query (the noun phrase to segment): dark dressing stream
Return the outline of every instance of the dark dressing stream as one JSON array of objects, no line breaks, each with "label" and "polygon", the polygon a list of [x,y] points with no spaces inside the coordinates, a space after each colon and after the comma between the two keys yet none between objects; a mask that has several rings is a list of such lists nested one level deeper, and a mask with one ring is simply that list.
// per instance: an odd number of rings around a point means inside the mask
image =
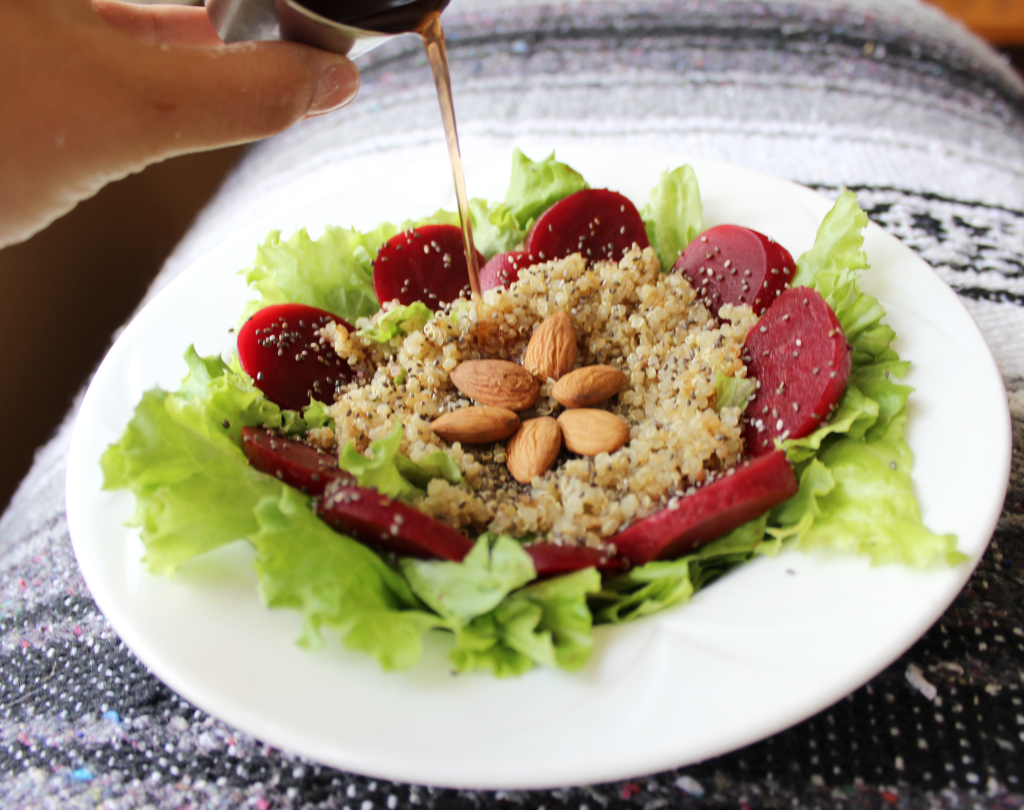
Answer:
[{"label": "dark dressing stream", "polygon": [[439,12],[433,12],[425,21],[420,31],[434,75],[456,191],[458,207],[471,290],[474,295],[480,295],[479,272],[471,229],[469,211],[454,111],[444,37]]}]

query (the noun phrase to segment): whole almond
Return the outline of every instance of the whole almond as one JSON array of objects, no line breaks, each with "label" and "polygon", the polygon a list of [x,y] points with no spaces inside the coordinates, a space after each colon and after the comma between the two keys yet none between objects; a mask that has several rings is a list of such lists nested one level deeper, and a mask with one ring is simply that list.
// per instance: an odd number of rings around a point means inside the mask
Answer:
[{"label": "whole almond", "polygon": [[572,321],[566,313],[560,311],[544,320],[533,333],[524,356],[524,367],[542,381],[549,379],[557,380],[572,369],[577,355],[577,347]]},{"label": "whole almond", "polygon": [[524,421],[507,445],[507,466],[510,473],[519,483],[529,484],[534,477],[547,471],[555,461],[561,449],[562,437],[558,423],[551,417],[541,417]]},{"label": "whole almond", "polygon": [[572,452],[587,456],[595,456],[603,452],[610,453],[622,447],[629,439],[629,428],[625,421],[610,412],[598,409],[579,408],[564,411],[557,419],[566,448]]},{"label": "whole almond", "polygon": [[517,431],[520,425],[518,414],[505,408],[489,406],[475,406],[457,409],[432,421],[431,430],[448,442],[460,442],[466,444],[478,444],[499,441],[507,438]]},{"label": "whole almond", "polygon": [[523,367],[510,361],[489,359],[464,361],[454,368],[450,374],[451,381],[462,393],[482,404],[518,411],[525,410],[534,404],[539,396],[540,386],[536,379]]},{"label": "whole almond", "polygon": [[604,402],[620,391],[626,379],[625,374],[617,368],[606,365],[593,365],[582,367],[570,372],[557,381],[551,392],[556,401],[568,408],[584,408]]}]

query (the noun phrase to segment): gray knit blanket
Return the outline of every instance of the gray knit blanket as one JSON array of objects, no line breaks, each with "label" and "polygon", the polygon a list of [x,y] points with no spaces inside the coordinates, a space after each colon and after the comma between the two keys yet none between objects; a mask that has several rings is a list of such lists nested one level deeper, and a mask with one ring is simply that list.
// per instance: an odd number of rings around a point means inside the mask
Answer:
[{"label": "gray knit blanket", "polygon": [[[986,336],[1004,378],[1014,421],[1015,450],[1024,442],[1024,85],[996,54],[935,11],[912,0],[685,0],[630,3],[534,0],[455,0],[444,15],[460,130],[466,144],[513,145],[525,138],[670,149],[725,160],[799,182],[831,195],[850,186],[872,218],[926,260],[958,294]],[[850,807],[1022,807],[1024,796],[1024,471],[1015,463],[1004,511],[988,551],[966,589],[931,630],[884,672],[821,714],[762,742],[703,763],[614,783],[532,792],[471,792],[387,783],[321,766],[270,747],[191,706],[149,673],[112,631],[90,596],[70,547],[63,484],[75,411],[43,449],[0,523],[0,807],[141,807],[467,808]],[[272,210],[275,188],[302,175],[388,149],[397,153],[442,140],[436,97],[421,45],[412,37],[393,41],[362,60],[363,84],[357,101],[340,113],[309,122],[252,149],[167,262],[150,295],[232,232]]]}]

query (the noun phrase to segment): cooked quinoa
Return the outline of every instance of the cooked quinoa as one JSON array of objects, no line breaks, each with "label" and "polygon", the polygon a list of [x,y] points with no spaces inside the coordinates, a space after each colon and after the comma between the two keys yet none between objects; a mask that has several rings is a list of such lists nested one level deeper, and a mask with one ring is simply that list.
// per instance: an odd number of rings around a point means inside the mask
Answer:
[{"label": "cooked quinoa", "polygon": [[[586,262],[579,254],[520,271],[518,282],[437,313],[420,329],[382,345],[332,323],[323,332],[339,355],[360,371],[357,380],[344,389],[330,410],[336,425],[335,446],[352,442],[361,453],[400,423],[404,428],[403,452],[415,461],[440,448],[450,452],[460,467],[469,487],[457,487],[437,478],[414,506],[442,522],[473,535],[487,531],[557,543],[597,546],[628,524],[663,508],[671,497],[704,480],[708,473],[735,465],[743,451],[739,409],[730,407],[715,412],[715,372],[740,378],[747,374],[740,354],[746,334],[756,320],[749,306],[723,306],[719,326],[681,273],[663,274],[653,250],[634,248],[619,262]],[[449,374],[463,360],[489,358],[519,361],[536,326],[558,310],[570,314],[579,348],[575,367],[604,363],[622,369],[628,380],[620,393],[602,406],[623,418],[630,427],[630,440],[623,448],[588,459],[563,451],[553,468],[527,485],[518,484],[507,471],[504,443],[462,446],[444,441],[429,428],[432,419],[473,403],[450,383]],[[533,408],[520,414],[522,420],[563,410],[550,395],[554,381],[548,380]],[[329,448],[330,439],[320,434],[316,444]]]}]

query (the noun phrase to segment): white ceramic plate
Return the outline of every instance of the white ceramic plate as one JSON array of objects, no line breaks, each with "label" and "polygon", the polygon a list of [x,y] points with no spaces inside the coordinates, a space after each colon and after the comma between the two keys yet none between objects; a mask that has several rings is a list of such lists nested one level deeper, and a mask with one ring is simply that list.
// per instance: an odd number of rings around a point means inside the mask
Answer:
[{"label": "white ceramic plate", "polygon": [[[863,275],[863,288],[881,299],[899,336],[897,350],[914,364],[906,382],[914,386],[907,436],[916,458],[914,477],[925,523],[937,532],[954,532],[972,564],[922,571],[893,566],[871,568],[865,560],[846,556],[793,554],[754,561],[698,595],[690,604],[621,628],[599,628],[591,664],[576,674],[541,669],[511,680],[451,675],[442,634],[432,635],[422,664],[410,673],[384,675],[370,659],[347,651],[334,639],[317,654],[295,646],[301,625],[295,612],[266,610],[259,601],[247,546],[241,542],[186,565],[174,580],[155,578],[141,568],[138,535],[122,526],[133,510],[130,494],[101,492],[100,455],[121,434],[142,392],[155,384],[173,388],[185,372],[181,352],[192,341],[203,354],[230,346],[228,332],[248,296],[237,271],[253,260],[255,233],[232,236],[173,282],[132,322],[104,360],[86,396],[74,435],[67,479],[67,507],[75,551],[92,594],[122,639],[157,676],[195,705],[268,743],[342,769],[406,782],[477,788],[534,788],[609,781],[691,763],[749,744],[809,717],[861,685],[907,649],[941,614],[964,584],[993,532],[1007,485],[1011,443],[1007,403],[999,373],[977,328],[949,289],[910,250],[872,224],[865,242],[874,268]],[[275,191],[279,227],[332,222],[367,227],[382,219],[420,215],[454,203],[446,164],[411,152],[350,163]],[[831,202],[806,188],[736,167],[692,158],[703,192],[706,226],[733,221],[772,235],[796,256],[809,247]],[[633,149],[560,148],[559,157],[581,170],[593,185],[619,189],[641,206],[663,169],[684,163],[688,157]],[[467,172],[474,195],[502,199],[508,180],[509,150],[468,155]]]}]

